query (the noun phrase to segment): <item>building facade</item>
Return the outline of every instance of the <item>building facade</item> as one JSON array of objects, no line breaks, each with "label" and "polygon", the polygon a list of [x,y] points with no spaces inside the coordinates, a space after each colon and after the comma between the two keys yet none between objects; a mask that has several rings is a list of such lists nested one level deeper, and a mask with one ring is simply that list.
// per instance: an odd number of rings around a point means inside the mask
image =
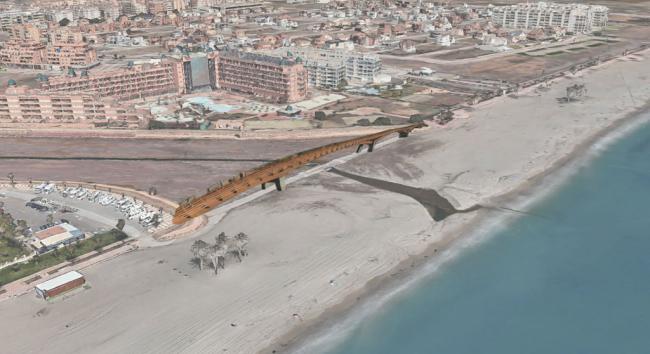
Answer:
[{"label": "building facade", "polygon": [[280,103],[300,101],[307,96],[307,72],[303,65],[291,59],[234,51],[225,51],[202,54],[185,55],[178,58],[170,57],[160,60],[151,60],[140,64],[132,63],[126,68],[101,71],[77,71],[69,70],[68,75],[47,78],[42,84],[43,90],[53,93],[80,93],[121,100],[130,100],[166,94],[187,94],[195,91],[225,89],[252,95],[263,100]]},{"label": "building facade", "polygon": [[502,6],[494,7],[492,11],[492,20],[494,24],[513,29],[527,29],[557,27],[564,28],[567,32],[577,34],[584,34],[602,30],[607,24],[609,8],[601,6],[578,4],[560,4],[552,3],[538,2],[536,3],[522,3],[514,5]]},{"label": "building facade", "polygon": [[29,90],[23,87],[9,87],[0,97],[0,123],[29,124],[42,124],[46,123],[74,125],[82,127],[108,127],[139,128],[146,127],[148,123],[148,116],[134,111],[115,103],[109,102],[87,93],[81,94],[52,94]]},{"label": "building facade", "polygon": [[16,25],[11,28],[10,38],[5,44],[4,48],[0,49],[0,63],[12,67],[36,69],[64,68],[85,68],[97,64],[96,50],[83,40],[83,35],[79,32],[75,32],[65,29],[60,29],[52,32],[47,42],[43,37],[39,28],[30,24],[25,25]]},{"label": "building facade", "polygon": [[303,65],[292,59],[261,54],[230,50],[211,54],[215,57],[215,77],[218,88],[224,89],[251,95],[262,100],[279,103],[294,102],[302,100],[307,96],[307,88],[308,82],[307,71]]},{"label": "building facade", "polygon": [[80,230],[74,226],[68,223],[61,223],[36,232],[34,234],[34,239],[31,245],[38,253],[44,253],[62,246],[69,245],[82,239],[85,238],[85,234]]},{"label": "building facade", "polygon": [[95,49],[90,47],[88,43],[84,42],[82,33],[65,30],[55,30],[50,35],[50,43],[47,47],[46,62],[51,65],[63,68],[76,67],[87,67],[97,62],[97,55]]},{"label": "building facade", "polygon": [[86,283],[83,275],[76,271],[71,271],[39,284],[35,288],[37,295],[43,299],[47,299],[64,293],[71,290],[79,287]]},{"label": "building facade", "polygon": [[37,69],[45,65],[45,58],[46,46],[42,41],[41,33],[40,29],[32,25],[13,25],[10,30],[10,38],[0,50],[0,63],[8,66],[12,66]]},{"label": "building facade", "polygon": [[373,55],[365,54],[343,49],[336,49],[332,50],[307,47],[293,47],[288,50],[283,50],[283,53],[288,56],[295,57],[297,61],[302,61],[309,74],[309,84],[313,87],[328,89],[338,88],[344,80],[350,83],[370,83],[374,82],[382,67],[381,59]]},{"label": "building facade", "polygon": [[76,72],[56,77],[51,77],[43,84],[43,88],[49,92],[66,93],[82,93],[91,94],[101,97],[123,100],[139,99],[152,96],[171,93],[184,93],[183,69],[180,61],[170,60],[157,60],[152,63],[140,64],[134,64],[126,68],[89,73],[82,72],[79,76]]},{"label": "building facade", "polygon": [[14,25],[19,24],[24,24],[32,22],[45,21],[46,19],[46,14],[42,12],[35,12],[25,11],[13,10],[11,11],[0,11],[0,30],[4,31],[9,32]]}]

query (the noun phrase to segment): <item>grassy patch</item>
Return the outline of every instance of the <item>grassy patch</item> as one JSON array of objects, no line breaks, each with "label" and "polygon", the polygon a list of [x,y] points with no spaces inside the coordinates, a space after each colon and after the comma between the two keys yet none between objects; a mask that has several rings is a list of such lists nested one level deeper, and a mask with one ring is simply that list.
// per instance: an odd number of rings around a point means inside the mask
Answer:
[{"label": "grassy patch", "polygon": [[0,286],[35,273],[63,262],[72,260],[82,255],[94,250],[99,250],[103,247],[118,241],[126,239],[129,236],[119,230],[113,229],[114,230],[99,234],[69,246],[35,257],[26,263],[16,264],[0,270]]},{"label": "grassy patch", "polygon": [[0,236],[0,264],[11,261],[15,258],[29,253],[20,245],[20,242],[16,241],[10,237]]},{"label": "grassy patch", "polygon": [[587,45],[589,47],[596,47],[604,45],[606,43],[601,42],[598,42],[594,43]]},{"label": "grassy patch", "polygon": [[547,53],[544,55],[551,56],[557,55],[561,54],[563,54],[566,52],[562,51],[554,51],[552,52]]},{"label": "grassy patch", "polygon": [[573,47],[575,48],[570,48],[567,50],[574,52],[580,51],[584,49],[584,47]]}]

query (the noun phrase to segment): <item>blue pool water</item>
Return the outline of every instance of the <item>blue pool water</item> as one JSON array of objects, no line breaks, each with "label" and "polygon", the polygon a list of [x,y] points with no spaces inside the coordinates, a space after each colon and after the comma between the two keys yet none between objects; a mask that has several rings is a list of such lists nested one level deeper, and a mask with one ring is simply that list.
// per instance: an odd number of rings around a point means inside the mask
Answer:
[{"label": "blue pool water", "polygon": [[239,108],[239,107],[231,105],[218,103],[211,99],[206,97],[192,97],[187,99],[187,103],[188,102],[201,105],[207,109],[213,112],[222,113],[226,113]]},{"label": "blue pool water", "polygon": [[650,353],[650,124],[645,124],[610,146],[548,197],[529,208],[536,216],[523,216],[477,246],[471,248],[445,265],[435,274],[384,305],[382,309],[364,320],[338,345],[327,353],[335,354],[428,353],[461,354],[493,353],[504,354],[531,354],[568,353],[577,354]]}]

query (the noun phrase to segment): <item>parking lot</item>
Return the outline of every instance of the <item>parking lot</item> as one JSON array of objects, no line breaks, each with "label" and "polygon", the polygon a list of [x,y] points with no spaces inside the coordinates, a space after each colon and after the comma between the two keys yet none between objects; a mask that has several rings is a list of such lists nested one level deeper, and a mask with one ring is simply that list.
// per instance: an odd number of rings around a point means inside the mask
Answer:
[{"label": "parking lot", "polygon": [[159,209],[132,198],[113,193],[75,187],[58,187],[51,184],[46,188],[42,185],[35,185],[31,186],[19,184],[14,188],[7,186],[0,186],[0,199],[5,205],[5,209],[16,219],[26,220],[28,225],[34,231],[51,221],[58,222],[62,220],[67,221],[86,233],[93,233],[106,231],[115,227],[119,219],[123,219],[125,223],[124,231],[132,237],[138,238],[145,236],[170,225],[171,216],[166,213],[161,213]]}]

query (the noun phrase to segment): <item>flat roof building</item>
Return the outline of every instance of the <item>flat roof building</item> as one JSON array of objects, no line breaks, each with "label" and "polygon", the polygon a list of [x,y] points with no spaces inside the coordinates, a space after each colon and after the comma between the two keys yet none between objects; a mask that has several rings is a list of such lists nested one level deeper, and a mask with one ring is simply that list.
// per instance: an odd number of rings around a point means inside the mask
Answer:
[{"label": "flat roof building", "polygon": [[12,10],[8,11],[0,11],[0,31],[10,31],[13,26],[17,24],[22,24],[29,23],[35,21],[45,21],[46,17],[45,13],[39,11],[37,12],[26,11],[16,10]]},{"label": "flat roof building", "polygon": [[62,223],[34,233],[35,240],[32,243],[32,247],[41,253],[54,249],[62,245],[70,244],[84,238],[86,236],[83,232],[72,225],[67,223]]},{"label": "flat roof building", "polygon": [[513,29],[529,29],[555,27],[565,28],[568,33],[589,33],[601,30],[607,25],[609,9],[604,6],[580,4],[563,4],[540,2],[535,3],[521,3],[513,5],[501,6],[497,6],[492,9],[492,20],[494,24]]},{"label": "flat roof building", "polygon": [[216,77],[219,88],[249,94],[263,100],[278,103],[296,102],[304,99],[307,95],[307,71],[302,64],[298,63],[294,59],[233,50],[214,52]]},{"label": "flat roof building", "polygon": [[76,32],[63,29],[59,29],[50,33],[50,43],[47,47],[46,56],[46,62],[51,65],[62,68],[67,68],[71,67],[75,68],[87,67],[91,66],[97,62],[97,57],[96,50],[84,41],[83,34],[79,32]]},{"label": "flat roof building", "polygon": [[128,65],[130,67],[110,70],[83,72],[79,75],[75,72],[55,77],[50,77],[43,85],[43,89],[50,92],[65,93],[79,93],[92,94],[105,98],[113,98],[122,100],[137,99],[169,93],[185,93],[185,86],[182,62],[169,58],[168,60],[153,60],[148,63]]},{"label": "flat roof building", "polygon": [[328,89],[338,88],[341,83],[345,80],[349,83],[372,83],[380,73],[382,65],[381,59],[374,55],[362,53],[358,53],[351,50],[343,49],[322,49],[306,47],[300,48],[292,48],[288,49],[282,49],[281,52],[285,55],[290,56],[303,63],[308,72],[309,84],[313,87]]},{"label": "flat roof building", "polygon": [[11,29],[10,38],[0,52],[0,64],[12,67],[36,69],[63,68],[86,68],[97,64],[97,57],[95,49],[85,42],[81,33],[65,29],[59,29],[51,33],[47,42],[41,34],[41,29],[30,24],[24,25],[14,25]]},{"label": "flat roof building", "polygon": [[118,103],[102,99],[89,93],[52,93],[29,90],[25,87],[10,87],[4,93],[0,93],[0,124],[11,124],[22,125],[37,124],[41,126],[45,124],[76,126],[80,128],[89,127],[141,128],[148,126],[148,115],[123,106]]},{"label": "flat roof building", "polygon": [[47,299],[61,294],[81,286],[86,283],[83,275],[76,271],[71,271],[39,284],[35,288],[38,295],[44,299]]}]

